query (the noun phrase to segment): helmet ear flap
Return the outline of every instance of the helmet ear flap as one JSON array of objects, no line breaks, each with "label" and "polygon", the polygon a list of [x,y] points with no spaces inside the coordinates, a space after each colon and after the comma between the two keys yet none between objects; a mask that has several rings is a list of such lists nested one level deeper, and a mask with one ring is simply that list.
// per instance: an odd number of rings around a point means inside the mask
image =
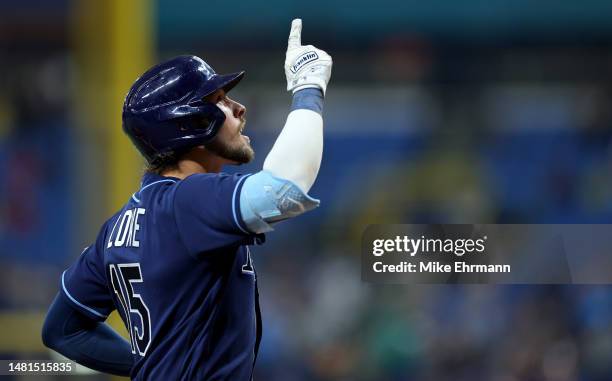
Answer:
[{"label": "helmet ear flap", "polygon": [[207,141],[211,140],[214,137],[224,124],[226,116],[220,108],[213,104],[205,102],[197,107],[198,111],[190,118],[191,123],[190,130],[192,133]]},{"label": "helmet ear flap", "polygon": [[205,102],[196,106],[191,105],[181,109],[182,113],[181,117],[170,119],[169,123],[173,125],[175,130],[173,134],[175,138],[171,140],[173,147],[180,148],[184,145],[188,145],[192,146],[197,145],[204,144],[213,139],[223,125],[225,118],[223,111],[216,106],[210,103]]}]

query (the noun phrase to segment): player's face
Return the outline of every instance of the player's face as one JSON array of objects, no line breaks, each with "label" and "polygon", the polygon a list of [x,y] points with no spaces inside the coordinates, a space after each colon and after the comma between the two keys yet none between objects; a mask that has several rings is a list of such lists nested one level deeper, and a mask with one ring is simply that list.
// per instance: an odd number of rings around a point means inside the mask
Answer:
[{"label": "player's face", "polygon": [[211,151],[235,164],[241,164],[250,162],[254,157],[254,151],[250,144],[250,140],[248,136],[242,134],[246,123],[246,108],[241,104],[227,97],[224,90],[220,90],[207,97],[206,100],[213,103],[223,111],[225,115],[225,121],[214,140],[207,144],[206,148]]}]

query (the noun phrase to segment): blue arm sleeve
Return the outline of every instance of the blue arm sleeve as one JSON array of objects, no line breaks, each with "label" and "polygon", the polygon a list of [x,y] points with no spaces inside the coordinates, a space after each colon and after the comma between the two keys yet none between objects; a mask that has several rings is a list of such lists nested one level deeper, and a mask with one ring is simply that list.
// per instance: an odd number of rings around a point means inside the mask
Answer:
[{"label": "blue arm sleeve", "polygon": [[130,344],[105,323],[94,320],[76,310],[63,298],[58,294],[50,307],[43,326],[42,333],[43,343],[48,347],[77,362],[91,369],[122,376],[129,376],[133,361]]},{"label": "blue arm sleeve", "polygon": [[323,109],[323,101],[324,99],[322,90],[314,88],[307,88],[302,90],[297,91],[293,96],[291,108],[291,111],[302,109],[306,109],[314,111],[322,115]]}]

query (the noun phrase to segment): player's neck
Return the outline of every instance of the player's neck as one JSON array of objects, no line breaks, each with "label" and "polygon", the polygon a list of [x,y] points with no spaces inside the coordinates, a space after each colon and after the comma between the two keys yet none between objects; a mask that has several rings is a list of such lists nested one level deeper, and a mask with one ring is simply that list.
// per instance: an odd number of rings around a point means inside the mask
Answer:
[{"label": "player's neck", "polygon": [[217,173],[221,171],[223,165],[227,164],[227,160],[224,159],[206,150],[202,149],[200,150],[196,148],[183,156],[178,162],[176,167],[161,173],[162,176],[180,178],[178,179],[183,179],[193,174],[202,173]]}]

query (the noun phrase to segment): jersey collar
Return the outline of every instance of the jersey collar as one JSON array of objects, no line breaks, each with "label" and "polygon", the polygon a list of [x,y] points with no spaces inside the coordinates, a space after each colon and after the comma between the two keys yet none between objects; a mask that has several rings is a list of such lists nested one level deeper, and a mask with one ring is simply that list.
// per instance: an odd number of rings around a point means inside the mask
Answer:
[{"label": "jersey collar", "polygon": [[155,174],[146,172],[148,173],[145,173],[141,182],[141,186],[140,190],[133,194],[131,198],[137,203],[140,203],[141,200],[140,197],[141,192],[147,188],[157,183],[166,182],[170,182],[175,183],[181,180],[174,177],[168,177]]},{"label": "jersey collar", "polygon": [[146,172],[143,176],[141,182],[141,188],[148,185],[161,180],[172,180],[176,182],[180,181],[181,179],[175,177],[167,176],[162,176],[154,173]]}]

